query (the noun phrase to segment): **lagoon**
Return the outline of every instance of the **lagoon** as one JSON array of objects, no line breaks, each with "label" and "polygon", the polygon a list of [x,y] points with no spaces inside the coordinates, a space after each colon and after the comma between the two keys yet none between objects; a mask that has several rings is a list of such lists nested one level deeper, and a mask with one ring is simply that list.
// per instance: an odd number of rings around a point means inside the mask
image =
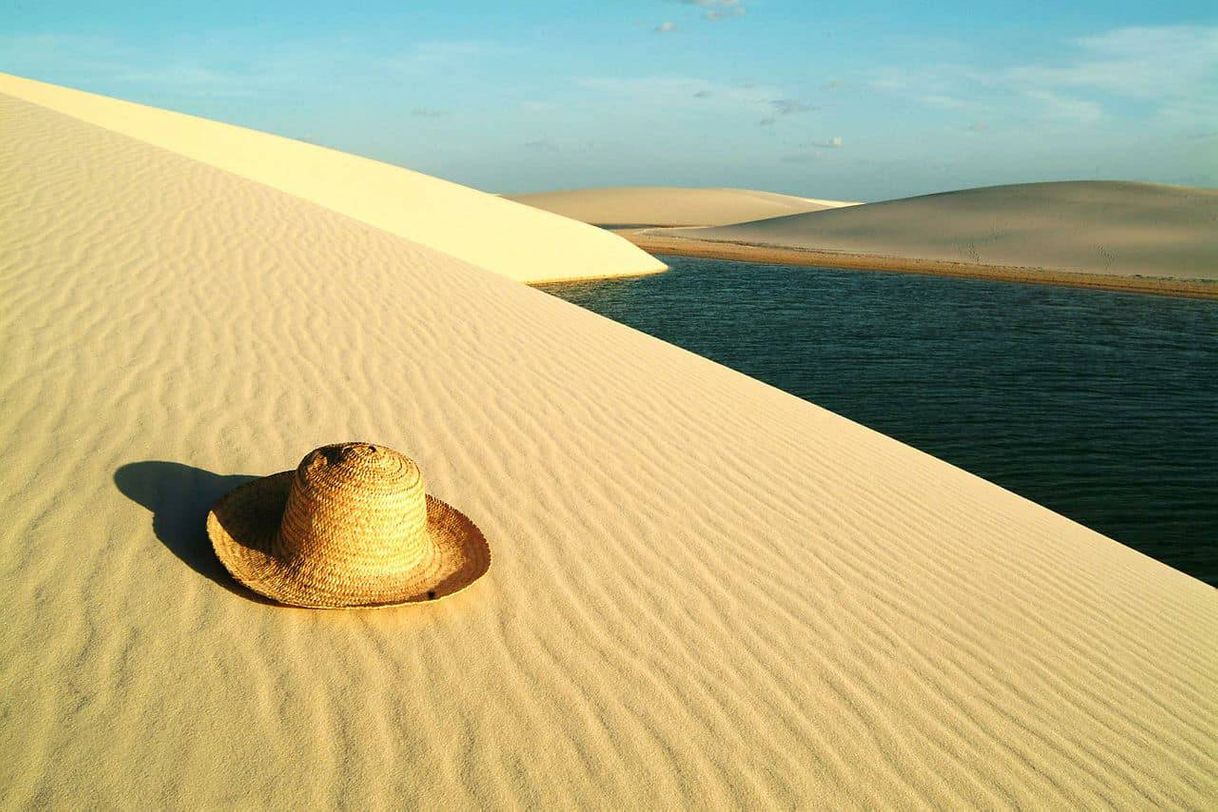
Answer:
[{"label": "lagoon", "polygon": [[539,286],[545,291],[738,370],[921,449],[1043,505],[1209,583],[1218,584],[1218,312],[1217,302],[1061,287],[895,273],[798,267],[664,256],[672,270],[656,276]]}]

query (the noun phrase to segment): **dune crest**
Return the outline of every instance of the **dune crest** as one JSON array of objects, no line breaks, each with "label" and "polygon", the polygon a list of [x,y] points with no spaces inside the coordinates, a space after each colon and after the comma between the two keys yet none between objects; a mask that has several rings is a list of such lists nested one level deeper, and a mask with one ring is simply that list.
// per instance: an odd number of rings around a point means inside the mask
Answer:
[{"label": "dune crest", "polygon": [[[63,808],[944,807],[1205,807],[1218,793],[1218,591],[989,483],[774,388],[459,259],[251,179],[23,100],[0,94],[0,404],[0,554],[5,622],[0,625],[0,785],[6,806]],[[427,491],[464,512],[487,536],[495,566],[464,592],[417,610],[321,613],[267,605],[226,577],[203,532],[208,505],[253,476],[291,469],[309,449],[346,439],[380,442],[409,454],[427,474]]]},{"label": "dune crest", "polygon": [[618,236],[499,197],[407,169],[288,138],[0,73],[0,93],[20,98],[267,185],[516,280],[528,282],[638,275],[663,271],[666,266]]},{"label": "dune crest", "polygon": [[737,223],[765,218],[857,205],[852,202],[825,200],[745,189],[721,188],[642,187],[604,187],[509,196],[513,200],[561,215],[603,227],[678,226],[711,226]]},{"label": "dune crest", "polygon": [[979,265],[1012,266],[1091,274],[1218,280],[1218,190],[1116,181],[1068,181],[976,188],[712,228],[664,231],[663,236],[788,248],[914,258]]}]

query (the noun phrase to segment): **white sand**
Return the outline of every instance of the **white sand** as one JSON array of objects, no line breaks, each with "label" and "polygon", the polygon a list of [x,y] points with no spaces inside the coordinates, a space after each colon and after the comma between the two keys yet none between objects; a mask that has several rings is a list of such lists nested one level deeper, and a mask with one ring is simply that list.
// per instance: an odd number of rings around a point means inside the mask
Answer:
[{"label": "white sand", "polygon": [[547,192],[510,196],[513,200],[567,217],[605,227],[658,226],[707,226],[737,223],[765,218],[857,205],[853,202],[826,200],[743,189],[721,188],[643,187],[607,187]]},{"label": "white sand", "polygon": [[[0,348],[0,501],[4,623],[0,625],[0,796],[5,807],[344,808],[787,806],[1205,807],[1218,795],[1218,591],[966,473],[768,386],[470,264],[271,187],[45,108],[0,95]],[[402,610],[332,613],[269,607],[231,589],[202,532],[205,507],[240,478],[290,468],[311,447],[355,437],[384,442],[417,457],[435,494],[470,514],[490,539],[496,562],[487,577],[446,603]],[[494,222],[466,221],[472,238]]]},{"label": "white sand", "polygon": [[0,73],[0,91],[35,103],[276,188],[388,232],[518,280],[530,282],[646,274],[665,270],[665,265],[619,237],[488,194],[396,166],[265,133],[38,82]]},{"label": "white sand", "polygon": [[672,236],[775,246],[1104,274],[1218,280],[1218,190],[1125,182],[1097,181],[1024,184],[964,190],[706,229],[664,232]]}]

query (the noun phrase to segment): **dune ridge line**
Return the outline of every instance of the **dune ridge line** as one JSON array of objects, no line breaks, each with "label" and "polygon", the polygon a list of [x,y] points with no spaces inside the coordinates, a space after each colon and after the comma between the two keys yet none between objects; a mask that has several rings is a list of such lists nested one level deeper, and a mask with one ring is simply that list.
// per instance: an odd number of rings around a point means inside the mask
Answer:
[{"label": "dune ridge line", "polygon": [[511,199],[568,217],[608,228],[632,226],[709,226],[730,224],[798,213],[857,205],[852,202],[816,199],[747,189],[719,188],[646,187],[604,187],[512,195]]},{"label": "dune ridge line", "polygon": [[849,255],[892,269],[933,269],[935,263],[979,270],[987,268],[1043,272],[1049,282],[1053,273],[1113,277],[1115,286],[1156,285],[1155,279],[1202,283],[1218,282],[1218,190],[1121,181],[1061,181],[974,188],[712,227],[653,230],[635,236],[636,243],[651,248],[657,240],[701,242],[704,246],[689,245],[689,251],[707,251],[709,243],[724,243],[764,252],[799,251]]},{"label": "dune ridge line", "polygon": [[23,99],[267,185],[516,280],[529,282],[639,275],[664,271],[665,265],[624,240],[587,225],[401,167],[280,136],[0,73],[0,92]]}]

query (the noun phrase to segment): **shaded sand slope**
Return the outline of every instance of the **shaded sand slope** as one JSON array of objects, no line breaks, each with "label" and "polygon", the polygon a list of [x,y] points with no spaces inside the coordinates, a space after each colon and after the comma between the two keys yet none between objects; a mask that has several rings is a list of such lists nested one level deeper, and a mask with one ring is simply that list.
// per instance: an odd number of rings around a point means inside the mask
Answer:
[{"label": "shaded sand slope", "polygon": [[754,190],[723,188],[639,187],[606,187],[509,196],[513,200],[567,217],[605,227],[648,226],[700,226],[721,225],[838,207],[857,205],[849,202],[821,200]]},{"label": "shaded sand slope", "polygon": [[475,190],[395,166],[274,135],[12,76],[0,73],[0,92],[21,98],[271,186],[353,218],[517,280],[529,282],[644,274],[661,271],[667,266],[619,237]]},{"label": "shaded sand slope", "polygon": [[[753,805],[1203,806],[1218,793],[1218,592],[977,478],[782,392],[532,289],[270,188],[24,102],[0,97],[0,347],[3,623],[0,627],[0,788],[5,806],[400,807]],[[344,438],[373,438],[418,458],[434,494],[468,512],[493,543],[490,575],[448,602],[403,610],[328,613],[270,607],[236,592],[207,549],[202,515],[215,496],[248,476],[288,469],[311,447]]]},{"label": "shaded sand slope", "polygon": [[1189,279],[1218,279],[1218,190],[1111,181],[1040,183],[970,189],[774,219],[719,228],[667,232],[673,235],[712,240],[995,265],[1022,266],[1099,274],[1159,276]]}]

